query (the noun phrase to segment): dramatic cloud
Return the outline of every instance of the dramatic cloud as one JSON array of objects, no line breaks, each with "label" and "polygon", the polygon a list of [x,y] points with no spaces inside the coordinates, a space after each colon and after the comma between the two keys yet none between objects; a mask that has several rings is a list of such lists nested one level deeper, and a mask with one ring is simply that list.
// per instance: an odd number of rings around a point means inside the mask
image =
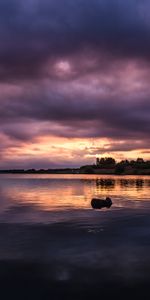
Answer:
[{"label": "dramatic cloud", "polygon": [[125,58],[135,58],[149,61],[150,55],[150,37],[149,32],[150,26],[149,17],[149,13],[150,6],[148,1],[135,0],[131,1],[111,0],[85,0],[63,0],[60,2],[59,0],[27,1],[26,3],[22,0],[2,0],[0,4],[0,21],[1,29],[0,33],[1,43],[0,48],[1,80],[7,79],[37,77],[41,76],[44,64],[48,63],[52,66],[55,61],[62,58],[71,57],[82,53],[87,56],[96,55],[98,60],[105,56],[113,60]]},{"label": "dramatic cloud", "polygon": [[[50,154],[56,145],[52,160],[48,160],[50,166],[55,166],[55,157],[58,165],[75,165],[76,159],[80,162],[91,162],[99,150],[102,155],[113,155],[117,158],[124,156],[142,155],[147,158],[149,154],[148,149],[150,145],[149,133],[150,129],[150,89],[149,85],[150,67],[150,5],[148,0],[129,0],[125,1],[119,0],[31,0],[0,0],[0,7],[0,132],[1,142],[0,149],[1,167],[27,165],[44,167]],[[65,159],[59,157],[60,145],[67,138],[68,142],[63,148]],[[45,138],[49,146],[49,152],[42,139]],[[79,146],[82,140],[85,145],[82,150]],[[70,147],[70,140],[75,145]],[[93,149],[93,139],[96,144]],[[53,140],[57,137],[57,142]],[[45,147],[45,151],[40,149]],[[32,143],[35,147],[31,147]]]},{"label": "dramatic cloud", "polygon": [[[1,130],[6,134],[10,135],[19,139],[26,139],[43,132],[60,136],[69,137],[106,137],[115,137],[113,138],[128,137],[134,138],[141,137],[149,137],[149,118],[150,104],[149,97],[146,95],[136,94],[136,101],[134,101],[135,96],[133,94],[129,95],[123,95],[115,85],[114,89],[118,92],[114,94],[109,91],[102,92],[91,85],[90,88],[86,90],[86,86],[78,86],[77,82],[68,86],[65,84],[54,85],[53,87],[42,89],[40,88],[34,89],[30,95],[24,88],[20,94],[4,101],[0,99],[1,106],[0,115]],[[22,124],[18,127],[18,122]]]}]

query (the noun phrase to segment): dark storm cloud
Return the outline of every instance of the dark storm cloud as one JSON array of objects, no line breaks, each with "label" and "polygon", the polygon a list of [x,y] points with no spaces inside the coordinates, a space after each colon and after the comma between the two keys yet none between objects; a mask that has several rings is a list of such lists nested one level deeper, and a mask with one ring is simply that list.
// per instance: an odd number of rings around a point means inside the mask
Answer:
[{"label": "dark storm cloud", "polygon": [[[0,155],[6,165],[11,152],[10,164],[20,166],[25,159],[25,164],[32,165],[46,166],[47,157],[40,160],[31,156],[25,157],[16,157],[14,148],[21,149],[29,143],[36,142],[42,136],[52,136],[74,138],[110,138],[112,144],[108,151],[124,151],[149,148],[150,116],[150,90],[149,86],[150,66],[150,5],[148,0],[25,0],[0,0],[0,7],[0,136],[1,140]],[[92,156],[97,150],[90,149]],[[125,143],[119,144],[120,139]]]},{"label": "dark storm cloud", "polygon": [[24,140],[32,139],[34,136],[50,134],[65,137],[107,137],[119,139],[122,138],[143,139],[149,137],[150,125],[149,119],[150,117],[150,102],[148,97],[137,96],[134,102],[130,96],[123,97],[122,95],[114,96],[105,95],[105,97],[92,94],[90,95],[88,91],[83,94],[80,90],[71,92],[68,87],[67,93],[60,88],[60,91],[55,91],[52,89],[46,91],[39,89],[31,95],[24,91],[20,96],[5,100],[3,103],[0,99],[1,106],[0,115],[1,131],[5,134],[13,138]]},{"label": "dark storm cloud", "polygon": [[91,50],[95,51],[95,56],[104,55],[110,57],[110,59],[137,58],[149,60],[150,56],[150,42],[149,1],[133,0],[128,0],[124,1],[120,0],[60,0],[35,0],[31,1],[15,0],[0,0],[0,76],[1,80],[14,79],[38,77],[42,76],[43,66],[50,60],[50,67],[55,60],[74,55],[79,55],[83,50],[87,49],[85,55]]}]

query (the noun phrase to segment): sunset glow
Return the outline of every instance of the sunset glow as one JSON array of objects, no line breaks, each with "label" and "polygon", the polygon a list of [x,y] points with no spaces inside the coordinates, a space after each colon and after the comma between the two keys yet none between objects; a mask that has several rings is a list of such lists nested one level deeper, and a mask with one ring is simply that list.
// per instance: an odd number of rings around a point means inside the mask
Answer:
[{"label": "sunset glow", "polygon": [[[146,160],[150,159],[150,140],[149,136],[150,126],[150,95],[149,78],[150,74],[149,57],[150,49],[149,28],[149,24],[146,12],[150,9],[149,2],[145,1],[142,7],[140,1],[126,1],[119,5],[119,1],[113,1],[113,5],[108,1],[86,1],[86,6],[84,10],[84,0],[79,5],[74,1],[66,1],[66,6],[60,6],[58,1],[34,1],[25,6],[23,1],[14,0],[12,5],[11,18],[13,26],[7,26],[9,18],[9,13],[6,7],[0,4],[0,14],[4,17],[1,26],[0,67],[0,136],[1,140],[0,151],[0,168],[43,168],[77,166],[94,163],[96,157],[112,156],[117,160],[126,159],[135,159],[142,156]],[[18,4],[23,23],[18,16]]]}]

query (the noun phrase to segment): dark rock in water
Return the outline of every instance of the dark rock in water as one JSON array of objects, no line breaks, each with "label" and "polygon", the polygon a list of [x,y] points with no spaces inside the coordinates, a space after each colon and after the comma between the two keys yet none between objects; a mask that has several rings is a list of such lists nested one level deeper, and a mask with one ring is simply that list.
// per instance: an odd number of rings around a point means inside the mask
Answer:
[{"label": "dark rock in water", "polygon": [[107,196],[105,200],[97,198],[93,198],[91,201],[91,204],[92,208],[97,209],[106,208],[110,208],[112,204],[112,200],[108,197]]}]

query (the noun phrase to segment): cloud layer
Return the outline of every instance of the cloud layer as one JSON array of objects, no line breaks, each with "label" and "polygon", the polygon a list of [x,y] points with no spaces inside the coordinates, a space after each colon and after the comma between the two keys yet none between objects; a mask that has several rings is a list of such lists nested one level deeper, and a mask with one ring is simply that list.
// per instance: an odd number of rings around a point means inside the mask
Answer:
[{"label": "cloud layer", "polygon": [[[147,159],[149,154],[147,150],[150,145],[149,133],[150,129],[150,89],[149,85],[150,67],[150,5],[148,0],[123,1],[119,0],[64,0],[34,0],[30,1],[10,0],[1,0],[0,5],[0,110],[0,128],[1,144],[0,149],[1,167],[14,166],[21,166],[26,159],[26,165],[45,166],[49,153],[46,146],[41,163],[41,152],[34,150],[25,155],[26,151],[34,144],[36,149],[44,146],[42,138],[46,139],[51,150],[56,146],[54,158],[58,161],[58,165],[75,164],[76,160],[88,162],[93,160],[99,149],[102,155],[112,154],[118,157],[126,156],[133,157],[135,151],[139,155],[144,153]],[[59,152],[58,139],[61,143],[68,139],[67,158],[59,159]],[[86,144],[82,152],[77,140]],[[74,149],[70,149],[70,140],[74,145]],[[48,163],[53,166],[53,162],[49,159]],[[93,149],[93,140],[96,144]],[[63,152],[67,151],[64,145]]]}]

